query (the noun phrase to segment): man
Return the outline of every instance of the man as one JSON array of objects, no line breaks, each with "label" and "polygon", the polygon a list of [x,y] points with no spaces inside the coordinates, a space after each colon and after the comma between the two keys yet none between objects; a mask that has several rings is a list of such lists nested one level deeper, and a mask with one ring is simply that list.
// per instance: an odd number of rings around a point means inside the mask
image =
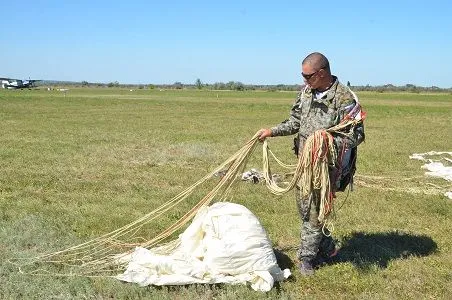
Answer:
[{"label": "man", "polygon": [[[267,137],[282,136],[298,133],[299,145],[294,147],[297,154],[303,147],[304,143],[308,137],[318,130],[327,129],[336,125],[346,118],[356,118],[356,112],[360,110],[357,96],[346,86],[340,83],[337,78],[331,74],[329,61],[323,54],[315,52],[308,55],[302,62],[302,74],[305,85],[299,93],[291,110],[289,119],[270,129],[261,129],[259,139],[263,142]],[[298,253],[300,272],[304,275],[314,275],[314,268],[319,261],[324,261],[335,255],[337,251],[331,235],[322,222],[319,221],[320,197],[319,190],[315,190],[307,197],[303,197],[298,184],[295,190],[298,209],[303,222],[301,229],[301,245]],[[335,148],[338,155],[346,153],[350,154],[364,139],[364,128],[361,121],[349,131],[352,134],[346,135],[333,134]],[[330,166],[330,179],[333,183],[333,189],[342,189],[336,177],[337,169]],[[348,157],[340,162],[343,166]]]}]

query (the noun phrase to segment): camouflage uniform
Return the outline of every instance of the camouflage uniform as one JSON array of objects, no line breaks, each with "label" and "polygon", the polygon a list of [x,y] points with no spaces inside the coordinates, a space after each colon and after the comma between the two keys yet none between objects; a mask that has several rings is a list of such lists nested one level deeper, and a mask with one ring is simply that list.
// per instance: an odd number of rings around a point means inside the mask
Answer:
[{"label": "camouflage uniform", "polygon": [[[354,105],[356,101],[350,89],[342,84],[334,77],[335,82],[323,96],[319,99],[315,99],[315,91],[305,87],[297,96],[296,100],[291,110],[289,119],[272,128],[272,136],[282,136],[298,133],[300,141],[299,149],[303,149],[304,143],[309,136],[319,129],[326,129],[338,124]],[[307,260],[312,262],[318,255],[327,257],[329,253],[334,250],[334,244],[332,238],[327,236],[322,233],[322,224],[318,220],[320,205],[320,196],[317,190],[313,192],[310,196],[304,199],[301,196],[300,190],[297,186],[295,190],[296,194],[296,200],[300,216],[303,222],[301,229],[301,246],[298,254],[299,260]],[[334,142],[337,149],[341,149],[344,145],[349,149],[355,147],[364,140],[364,130],[362,123],[354,128],[352,137],[334,136]]]}]

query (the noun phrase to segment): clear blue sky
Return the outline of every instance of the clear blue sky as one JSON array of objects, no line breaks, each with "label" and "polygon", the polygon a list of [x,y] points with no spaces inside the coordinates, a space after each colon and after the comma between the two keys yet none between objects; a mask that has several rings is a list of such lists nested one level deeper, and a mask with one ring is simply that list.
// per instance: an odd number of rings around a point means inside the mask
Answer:
[{"label": "clear blue sky", "polygon": [[0,77],[9,77],[98,82],[143,83],[194,83],[197,78],[207,83],[237,81],[249,84],[295,84],[301,82],[300,62],[309,52],[320,51],[328,57],[333,71],[344,82],[349,81],[354,85],[378,85],[390,83],[397,85],[413,84],[424,86],[452,87],[452,1],[396,1],[300,1],[106,1],[12,1],[2,0],[0,14]]}]

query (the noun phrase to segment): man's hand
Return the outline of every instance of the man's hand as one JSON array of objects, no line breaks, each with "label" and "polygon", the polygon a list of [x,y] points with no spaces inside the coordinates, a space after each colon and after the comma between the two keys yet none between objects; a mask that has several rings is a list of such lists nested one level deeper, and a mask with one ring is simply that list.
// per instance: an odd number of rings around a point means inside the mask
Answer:
[{"label": "man's hand", "polygon": [[264,141],[267,137],[271,137],[272,135],[272,131],[269,129],[260,129],[259,132],[259,139],[260,141]]}]

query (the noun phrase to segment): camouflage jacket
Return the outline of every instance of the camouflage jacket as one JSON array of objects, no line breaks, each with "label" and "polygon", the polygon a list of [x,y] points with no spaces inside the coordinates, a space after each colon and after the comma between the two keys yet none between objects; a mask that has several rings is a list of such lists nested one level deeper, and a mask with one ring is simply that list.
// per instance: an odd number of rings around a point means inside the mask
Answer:
[{"label": "camouflage jacket", "polygon": [[[334,77],[335,81],[325,95],[320,99],[315,99],[313,90],[305,87],[298,93],[296,100],[291,109],[289,118],[271,129],[273,136],[283,136],[298,133],[300,140],[300,149],[302,149],[305,139],[319,129],[326,129],[338,124],[353,107],[357,100],[349,88],[340,83],[338,79]],[[334,141],[338,150],[346,140],[347,148],[354,148],[364,140],[364,127],[361,123],[353,129],[353,134],[349,137],[335,136]]]}]

